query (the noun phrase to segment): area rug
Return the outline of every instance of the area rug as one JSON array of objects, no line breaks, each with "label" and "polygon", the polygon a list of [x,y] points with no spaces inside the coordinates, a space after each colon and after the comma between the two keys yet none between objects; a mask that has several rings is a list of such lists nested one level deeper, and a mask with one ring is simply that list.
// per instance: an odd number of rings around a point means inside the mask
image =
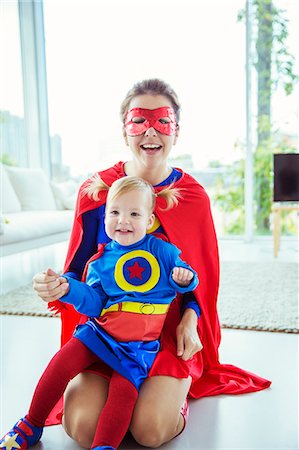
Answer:
[{"label": "area rug", "polygon": [[225,262],[221,264],[221,275],[218,305],[218,309],[221,326],[224,328],[247,329],[267,331],[278,331],[292,333],[298,333],[299,329],[298,316],[298,263],[285,263],[276,261],[270,262]]},{"label": "area rug", "polygon": [[52,312],[48,310],[47,303],[41,300],[33,289],[32,283],[27,285],[13,290],[5,294],[0,296],[0,314],[14,315],[31,316],[53,317],[57,317]]},{"label": "area rug", "polygon": [[[299,333],[298,318],[298,264],[274,261],[265,263],[261,262],[221,262],[221,278],[218,305],[218,309],[221,326],[227,328],[295,333]],[[0,314],[21,315],[56,317],[47,309],[47,305],[36,295],[31,285],[16,289],[0,297]]]}]

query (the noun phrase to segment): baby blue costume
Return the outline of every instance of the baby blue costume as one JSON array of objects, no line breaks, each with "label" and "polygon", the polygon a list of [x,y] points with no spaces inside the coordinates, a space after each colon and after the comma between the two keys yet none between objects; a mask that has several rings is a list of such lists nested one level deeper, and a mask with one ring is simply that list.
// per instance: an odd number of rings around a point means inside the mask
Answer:
[{"label": "baby blue costume", "polygon": [[[67,276],[70,286],[68,294],[61,298],[61,301],[72,304],[79,312],[88,316],[89,320],[84,324],[77,327],[74,336],[81,341],[104,362],[130,380],[138,390],[148,374],[160,347],[159,338],[169,305],[175,297],[177,292],[183,293],[194,290],[198,283],[198,278],[193,269],[180,259],[180,250],[173,245],[151,235],[147,235],[137,243],[125,247],[114,240],[105,245],[103,253],[89,264],[85,284]],[[190,284],[186,287],[179,286],[172,278],[172,271],[174,267],[184,267],[193,272],[194,276]]]}]

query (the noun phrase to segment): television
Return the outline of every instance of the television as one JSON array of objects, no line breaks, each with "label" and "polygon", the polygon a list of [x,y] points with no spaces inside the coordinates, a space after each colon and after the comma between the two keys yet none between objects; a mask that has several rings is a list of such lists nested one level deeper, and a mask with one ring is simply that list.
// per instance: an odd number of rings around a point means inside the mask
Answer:
[{"label": "television", "polygon": [[287,154],[274,154],[274,165],[273,163],[274,171],[274,187],[273,198],[274,202],[299,202],[299,153],[289,153]]}]

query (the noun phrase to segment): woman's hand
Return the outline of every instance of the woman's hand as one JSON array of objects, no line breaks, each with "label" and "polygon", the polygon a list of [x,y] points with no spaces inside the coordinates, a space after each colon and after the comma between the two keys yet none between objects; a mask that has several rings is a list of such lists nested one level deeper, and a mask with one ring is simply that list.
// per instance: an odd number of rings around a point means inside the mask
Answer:
[{"label": "woman's hand", "polygon": [[66,278],[62,277],[50,268],[48,268],[45,272],[39,273],[33,277],[33,287],[41,299],[46,302],[50,302],[58,299],[67,294],[69,288],[69,284]]},{"label": "woman's hand", "polygon": [[192,358],[198,351],[202,350],[203,346],[199,337],[197,329],[198,317],[194,310],[190,308],[187,308],[176,330],[177,340],[177,355],[184,360],[188,360]]}]

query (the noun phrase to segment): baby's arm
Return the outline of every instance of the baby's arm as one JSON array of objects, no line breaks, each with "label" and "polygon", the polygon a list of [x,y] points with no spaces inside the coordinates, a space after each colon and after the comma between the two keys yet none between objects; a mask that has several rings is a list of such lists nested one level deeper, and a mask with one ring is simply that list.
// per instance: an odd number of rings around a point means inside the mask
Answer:
[{"label": "baby's arm", "polygon": [[100,281],[99,281],[91,286],[88,285],[84,282],[79,281],[67,276],[64,276],[59,278],[62,280],[60,281],[65,280],[62,285],[68,285],[64,296],[59,299],[63,302],[68,303],[73,305],[77,311],[90,317],[98,317],[100,314],[107,301],[108,297],[102,288]]},{"label": "baby's arm", "polygon": [[183,261],[177,258],[176,263],[170,274],[169,279],[170,284],[177,292],[184,293],[192,291],[197,287],[198,283],[198,278],[196,272],[189,266]]},{"label": "baby's arm", "polygon": [[183,294],[187,292],[192,291],[196,288],[199,283],[197,273],[193,269],[193,268],[180,258],[180,250],[174,245],[163,241],[158,238],[155,242],[159,250],[159,259],[165,266],[169,272],[168,278],[170,286],[176,291]]},{"label": "baby's arm", "polygon": [[190,270],[186,268],[182,267],[175,267],[172,272],[172,278],[174,281],[176,283],[180,286],[189,286],[194,276],[194,273]]}]

